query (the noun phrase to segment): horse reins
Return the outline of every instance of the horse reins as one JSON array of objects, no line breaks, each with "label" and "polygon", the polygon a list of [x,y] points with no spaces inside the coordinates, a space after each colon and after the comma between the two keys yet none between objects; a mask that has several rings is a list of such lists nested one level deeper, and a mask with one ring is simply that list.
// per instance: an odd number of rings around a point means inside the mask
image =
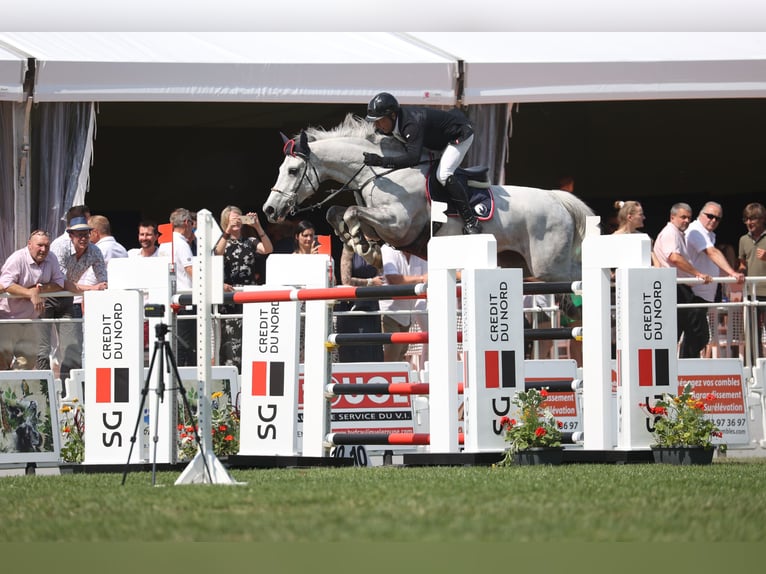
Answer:
[{"label": "horse reins", "polygon": [[[311,211],[319,208],[339,194],[345,191],[350,191],[354,193],[360,192],[371,182],[379,178],[387,175],[402,168],[391,168],[381,173],[376,173],[372,166],[368,166],[364,164],[338,189],[332,191],[321,201],[301,208],[296,206],[297,191],[290,192],[292,196],[287,200],[290,205],[289,215],[293,216],[306,211]],[[317,194],[318,190],[318,186],[321,182],[317,170],[310,160],[309,155],[302,158],[305,164],[305,168],[301,178],[295,186],[297,190],[304,178],[308,182],[312,190],[312,194]],[[352,188],[349,185],[361,172],[365,167],[369,167],[374,174],[366,180],[357,188]],[[307,175],[309,166],[313,172],[317,181],[316,187]],[[289,193],[276,188],[271,188],[271,191],[283,195],[287,195]],[[420,161],[421,164],[431,163],[429,161]]]}]

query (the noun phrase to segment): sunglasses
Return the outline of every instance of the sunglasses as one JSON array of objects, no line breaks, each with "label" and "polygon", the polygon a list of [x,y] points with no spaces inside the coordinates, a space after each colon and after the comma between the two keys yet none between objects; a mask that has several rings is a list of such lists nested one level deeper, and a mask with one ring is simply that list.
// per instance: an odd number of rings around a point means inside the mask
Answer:
[{"label": "sunglasses", "polygon": [[712,221],[720,221],[722,218],[722,216],[715,215],[703,212],[703,213],[706,217]]}]

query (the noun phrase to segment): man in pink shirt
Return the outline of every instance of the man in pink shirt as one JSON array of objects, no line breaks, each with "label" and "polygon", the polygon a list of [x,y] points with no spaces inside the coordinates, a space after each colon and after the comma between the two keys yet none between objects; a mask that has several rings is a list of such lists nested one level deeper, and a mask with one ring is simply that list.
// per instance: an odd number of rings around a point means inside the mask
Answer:
[{"label": "man in pink shirt", "polygon": [[[18,250],[10,255],[0,270],[0,288],[15,298],[0,298],[0,319],[36,319],[44,312],[44,301],[40,293],[59,291],[64,288],[65,279],[55,255],[50,254],[50,238],[48,232],[37,230],[31,234],[26,247]],[[0,336],[0,370],[8,370],[15,364],[26,364],[27,368],[33,368],[39,346],[40,324],[29,322],[3,324]]]},{"label": "man in pink shirt", "polygon": [[[692,209],[687,203],[676,203],[671,208],[669,221],[656,238],[653,250],[660,267],[676,268],[677,277],[696,277],[706,284],[712,282],[712,276],[702,272],[693,265],[687,248],[685,232],[692,219]],[[700,358],[700,353],[709,341],[709,331],[706,308],[678,308],[677,309],[677,338],[683,337],[679,353],[679,358]],[[705,303],[704,299],[695,295],[689,285],[677,284],[677,304],[696,303]]]}]

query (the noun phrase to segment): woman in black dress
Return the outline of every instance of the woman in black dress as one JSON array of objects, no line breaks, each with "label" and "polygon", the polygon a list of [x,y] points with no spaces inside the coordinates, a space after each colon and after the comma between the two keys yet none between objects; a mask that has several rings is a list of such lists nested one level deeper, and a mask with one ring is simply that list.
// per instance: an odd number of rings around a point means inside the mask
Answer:
[{"label": "woman in black dress", "polygon": [[[224,256],[224,291],[234,291],[235,287],[264,283],[257,271],[256,261],[259,256],[266,256],[273,251],[271,241],[263,229],[256,213],[251,212],[243,216],[241,209],[235,206],[227,206],[222,210],[220,223],[224,233],[215,247],[215,254]],[[242,341],[242,319],[223,319],[221,329],[221,341],[219,353],[219,365],[234,365],[241,373]],[[219,312],[223,314],[242,314],[242,304],[219,305]]]}]

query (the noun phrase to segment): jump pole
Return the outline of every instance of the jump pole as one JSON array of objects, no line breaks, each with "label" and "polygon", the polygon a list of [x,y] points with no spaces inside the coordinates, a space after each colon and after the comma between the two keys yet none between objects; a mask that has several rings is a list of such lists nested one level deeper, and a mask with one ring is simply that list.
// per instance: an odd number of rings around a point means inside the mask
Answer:
[{"label": "jump pole", "polygon": [[197,307],[197,369],[198,391],[198,424],[202,450],[198,451],[175,482],[176,485],[198,483],[227,484],[237,484],[214,453],[212,442],[211,425],[212,358],[211,354],[212,322],[211,311],[212,305],[223,303],[223,262],[221,257],[212,256],[214,247],[222,232],[208,209],[198,211],[196,235],[198,246],[198,255],[194,260],[192,277],[194,301]]}]

